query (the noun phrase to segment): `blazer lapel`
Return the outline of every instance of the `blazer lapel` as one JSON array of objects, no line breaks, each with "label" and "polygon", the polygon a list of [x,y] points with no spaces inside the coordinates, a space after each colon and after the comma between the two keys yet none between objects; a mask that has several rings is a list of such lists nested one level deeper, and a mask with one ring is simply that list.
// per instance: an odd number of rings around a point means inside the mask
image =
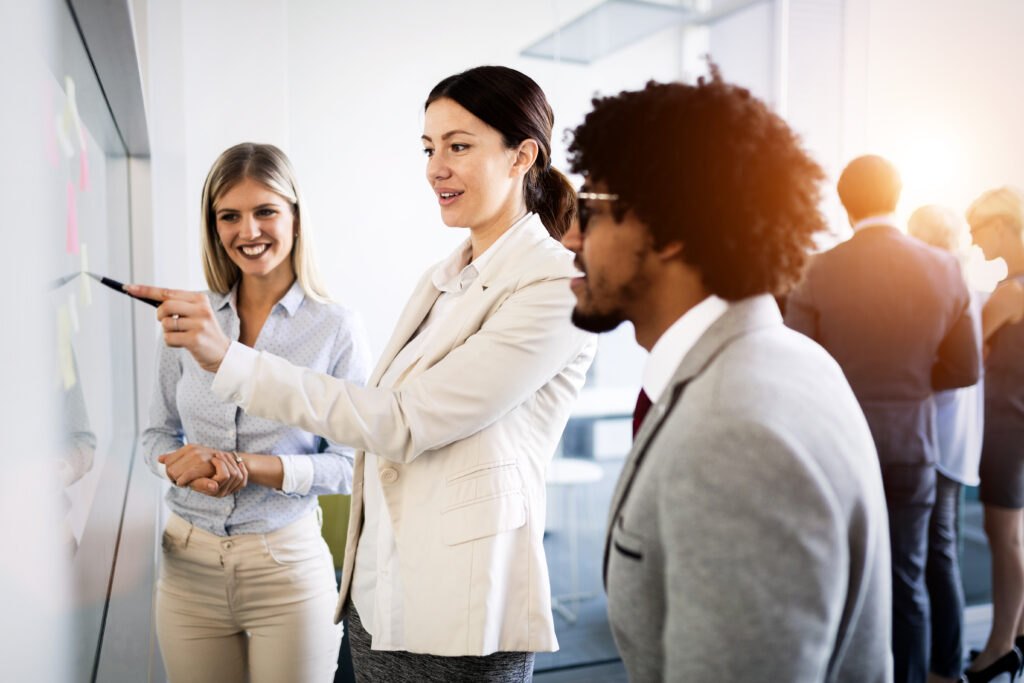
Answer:
[{"label": "blazer lapel", "polygon": [[612,530],[628,495],[635,477],[650,444],[691,380],[701,373],[718,354],[734,338],[758,328],[781,323],[781,315],[773,298],[769,295],[759,295],[730,304],[729,308],[708,329],[685,355],[661,397],[650,409],[642,424],[621,472],[611,502],[606,530],[603,566],[605,585],[607,581],[607,569]]},{"label": "blazer lapel", "polygon": [[[460,295],[444,318],[448,323],[434,330],[432,336],[425,344],[421,354],[414,364],[424,368],[430,367],[450,352],[453,348],[479,329],[483,318],[489,309],[492,298],[487,295],[487,290],[500,285],[510,277],[520,277],[523,262],[539,240],[550,239],[539,218],[533,217],[516,230],[485,265],[473,283]],[[392,360],[415,330],[413,326],[388,362]],[[429,305],[414,324],[418,326],[427,312]],[[434,287],[435,293],[429,304],[433,304],[439,294]]]}]

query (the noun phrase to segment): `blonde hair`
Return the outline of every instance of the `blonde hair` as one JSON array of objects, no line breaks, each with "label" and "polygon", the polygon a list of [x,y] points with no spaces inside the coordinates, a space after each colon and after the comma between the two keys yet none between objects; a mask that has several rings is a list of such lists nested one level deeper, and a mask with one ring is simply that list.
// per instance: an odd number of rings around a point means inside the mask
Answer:
[{"label": "blonde hair", "polygon": [[234,186],[246,179],[252,179],[262,184],[289,202],[293,213],[295,236],[291,253],[291,261],[296,278],[306,295],[319,302],[329,302],[330,298],[322,282],[317,268],[308,226],[301,224],[301,202],[293,168],[287,156],[278,147],[268,144],[242,143],[225,150],[211,167],[203,187],[201,202],[201,249],[205,278],[211,291],[226,294],[240,278],[240,269],[231,261],[217,234],[215,203]]},{"label": "blonde hair", "polygon": [[982,193],[971,205],[966,212],[967,221],[973,225],[992,217],[1002,217],[1011,229],[1019,235],[1024,227],[1024,194],[1020,189],[1010,186],[1005,186]]},{"label": "blonde hair", "polygon": [[910,235],[926,243],[955,254],[959,251],[960,235],[965,231],[966,225],[964,219],[953,208],[937,205],[926,205],[915,210],[908,220],[908,231]]}]

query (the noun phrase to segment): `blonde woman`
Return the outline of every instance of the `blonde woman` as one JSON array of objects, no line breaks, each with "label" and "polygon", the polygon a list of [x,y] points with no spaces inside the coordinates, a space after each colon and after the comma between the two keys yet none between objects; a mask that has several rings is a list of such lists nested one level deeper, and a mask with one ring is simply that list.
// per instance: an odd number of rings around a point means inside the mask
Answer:
[{"label": "blonde woman", "polygon": [[[342,634],[331,618],[336,592],[332,558],[320,534],[317,495],[351,492],[353,450],[298,429],[252,417],[217,400],[210,389],[214,375],[202,369],[186,351],[161,345],[149,426],[142,435],[142,450],[150,468],[176,485],[167,493],[170,516],[165,532],[156,607],[158,636],[170,681],[331,681]],[[201,242],[209,305],[222,330],[241,345],[287,358],[295,364],[360,385],[366,380],[369,357],[358,316],[327,297],[316,270],[294,174],[286,156],[275,146],[245,143],[226,150],[211,168],[202,192]]]},{"label": "blonde woman", "polygon": [[984,507],[984,526],[991,552],[993,617],[989,637],[984,648],[965,673],[968,682],[986,681],[1002,673],[1015,672],[1022,666],[1020,647],[1024,647],[1024,549],[1021,544],[1024,531],[1024,368],[1024,218],[1024,194],[1010,186],[984,192],[968,209],[966,215],[974,243],[981,248],[986,259],[1003,258],[1008,268],[1008,275],[985,302],[982,312],[982,336],[985,349],[985,416],[980,471],[979,497]]}]

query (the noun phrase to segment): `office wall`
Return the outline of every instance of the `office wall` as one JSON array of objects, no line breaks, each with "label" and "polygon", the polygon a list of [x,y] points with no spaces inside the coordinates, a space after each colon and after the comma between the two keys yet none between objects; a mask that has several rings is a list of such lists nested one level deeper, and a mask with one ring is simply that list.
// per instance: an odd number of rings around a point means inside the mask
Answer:
[{"label": "office wall", "polygon": [[1024,80],[1024,4],[1015,0],[979,0],[967,3],[944,0],[865,0],[847,3],[846,57],[849,85],[846,157],[872,151],[891,156],[900,164],[906,182],[901,210],[905,216],[922,203],[939,201],[962,211],[983,189],[1007,183],[1024,184],[1021,152],[1024,148],[1024,92],[1019,86]]}]

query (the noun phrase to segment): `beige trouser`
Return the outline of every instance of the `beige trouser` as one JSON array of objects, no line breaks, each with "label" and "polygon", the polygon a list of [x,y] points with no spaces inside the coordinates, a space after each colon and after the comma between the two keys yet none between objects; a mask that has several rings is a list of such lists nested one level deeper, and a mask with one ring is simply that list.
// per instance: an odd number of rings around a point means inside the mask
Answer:
[{"label": "beige trouser", "polygon": [[229,683],[249,681],[256,683],[316,683],[333,681],[343,627],[332,622],[337,595],[331,554],[321,536],[317,515],[313,514],[268,534],[246,534],[220,538],[172,514],[163,536],[163,558],[157,590],[156,617],[159,642],[170,683]]}]

